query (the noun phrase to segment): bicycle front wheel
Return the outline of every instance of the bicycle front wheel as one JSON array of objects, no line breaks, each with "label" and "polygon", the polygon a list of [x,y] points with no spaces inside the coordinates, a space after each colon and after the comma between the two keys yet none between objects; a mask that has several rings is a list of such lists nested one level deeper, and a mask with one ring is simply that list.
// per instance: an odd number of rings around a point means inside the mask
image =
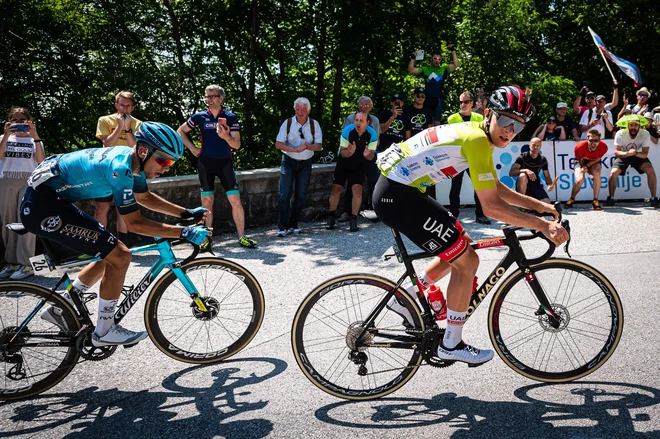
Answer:
[{"label": "bicycle front wheel", "polygon": [[[402,316],[384,307],[376,317],[372,325],[365,328],[364,324],[370,314],[395,287],[393,282],[378,276],[357,274],[341,276],[328,280],[314,289],[305,299],[296,313],[292,328],[292,345],[295,358],[303,373],[320,389],[334,396],[351,400],[369,400],[384,396],[398,389],[411,379],[421,363],[421,342],[424,325],[417,305],[404,290],[398,289],[395,294],[414,320],[414,330],[405,329]],[[408,348],[392,348],[395,342],[408,343]],[[370,346],[364,346],[358,341],[359,337]]]},{"label": "bicycle front wheel", "polygon": [[581,378],[593,372],[606,362],[614,351],[621,337],[623,328],[623,309],[616,290],[605,276],[592,267],[579,261],[553,258],[532,267],[532,274],[539,282],[551,305],[552,311],[561,321],[558,328],[552,326],[521,270],[517,270],[505,280],[494,296],[489,311],[489,328],[491,340],[498,354],[507,365],[524,376],[541,382],[560,383]]},{"label": "bicycle front wheel", "polygon": [[[51,291],[37,285],[23,282],[1,282],[0,290],[0,400],[14,400],[31,397],[43,392],[56,385],[68,375],[77,363],[79,356],[74,337],[80,328],[80,324],[72,308],[56,293],[51,295]],[[59,326],[41,317],[41,313],[48,305],[60,308]],[[38,313],[33,314],[42,301],[44,305]],[[22,328],[29,315],[31,317]]]},{"label": "bicycle front wheel", "polygon": [[184,287],[172,271],[160,278],[147,299],[145,310],[145,321],[147,330],[153,342],[159,349],[172,358],[188,363],[205,364],[221,361],[234,355],[240,351],[254,338],[263,321],[265,305],[263,292],[258,282],[250,272],[236,263],[218,258],[200,258],[191,261],[181,267],[185,274],[189,277],[207,308],[205,312],[199,310]]}]

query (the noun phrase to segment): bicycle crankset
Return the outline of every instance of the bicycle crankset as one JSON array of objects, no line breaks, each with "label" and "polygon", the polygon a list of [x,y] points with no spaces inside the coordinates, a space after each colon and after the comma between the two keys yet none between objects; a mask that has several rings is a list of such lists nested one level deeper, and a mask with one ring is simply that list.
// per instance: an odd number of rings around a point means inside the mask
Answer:
[{"label": "bicycle crankset", "polygon": [[78,338],[76,344],[81,357],[89,361],[99,361],[109,358],[116,350],[117,346],[108,346],[96,347],[91,343],[92,332],[88,332]]},{"label": "bicycle crankset", "polygon": [[438,328],[436,324],[433,324],[431,329],[427,330],[424,336],[422,355],[423,358],[428,365],[438,368],[445,368],[453,365],[456,361],[448,361],[442,360],[436,356],[440,341],[444,335],[444,329]]}]

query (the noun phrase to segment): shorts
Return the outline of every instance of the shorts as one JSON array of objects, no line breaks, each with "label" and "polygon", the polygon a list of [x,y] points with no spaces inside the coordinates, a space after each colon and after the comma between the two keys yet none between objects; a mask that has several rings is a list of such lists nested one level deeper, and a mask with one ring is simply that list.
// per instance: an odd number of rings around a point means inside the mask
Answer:
[{"label": "shorts", "polygon": [[42,185],[35,189],[28,186],[20,206],[20,220],[28,231],[38,236],[48,239],[80,253],[94,256],[103,259],[116,247],[118,239],[97,221],[69,201],[59,198],[53,189]]},{"label": "shorts", "polygon": [[461,256],[469,246],[466,234],[461,224],[439,203],[416,188],[392,181],[381,175],[376,185],[373,195],[373,202],[374,210],[380,220],[389,227],[402,233],[421,248],[437,256],[445,261],[451,262]]},{"label": "shorts", "polygon": [[526,191],[525,195],[526,195],[535,199],[540,200],[547,198],[550,198],[544,188],[541,184],[531,184],[531,182],[528,182]]},{"label": "shorts", "polygon": [[616,158],[612,164],[612,168],[619,168],[622,174],[626,173],[628,167],[631,166],[640,174],[644,174],[644,172],[641,168],[645,163],[651,163],[648,158],[630,157],[625,158]]},{"label": "shorts", "polygon": [[92,200],[96,202],[102,202],[111,203],[115,200],[114,199],[113,195],[108,195],[110,196],[100,198],[96,198]]},{"label": "shorts", "polygon": [[220,181],[227,195],[239,194],[239,187],[232,164],[231,159],[219,159],[204,157],[200,157],[197,163],[198,171],[198,175],[200,183],[202,196],[213,196],[216,176]]},{"label": "shorts", "polygon": [[433,110],[433,118],[435,122],[441,123],[442,119],[442,99],[437,97],[431,97],[427,95],[424,103],[424,107]]},{"label": "shorts", "polygon": [[345,186],[347,179],[348,183],[346,187],[350,187],[354,185],[363,185],[366,173],[366,160],[358,164],[359,165],[347,164],[345,161],[339,160],[336,165],[333,179],[333,183],[340,186]]}]

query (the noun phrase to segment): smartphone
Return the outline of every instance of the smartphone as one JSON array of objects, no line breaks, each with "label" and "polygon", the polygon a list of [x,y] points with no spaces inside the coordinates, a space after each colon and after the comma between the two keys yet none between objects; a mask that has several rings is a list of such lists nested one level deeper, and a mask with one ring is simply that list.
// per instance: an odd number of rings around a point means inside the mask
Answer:
[{"label": "smartphone", "polygon": [[415,60],[419,61],[424,59],[424,50],[419,49],[415,52],[417,53],[415,59]]},{"label": "smartphone", "polygon": [[23,123],[17,123],[19,124],[14,124],[10,126],[14,128],[14,132],[23,133],[29,132],[30,131],[30,127],[29,124]]},{"label": "smartphone", "polygon": [[218,123],[222,125],[227,125],[226,120],[226,118],[218,118]]}]

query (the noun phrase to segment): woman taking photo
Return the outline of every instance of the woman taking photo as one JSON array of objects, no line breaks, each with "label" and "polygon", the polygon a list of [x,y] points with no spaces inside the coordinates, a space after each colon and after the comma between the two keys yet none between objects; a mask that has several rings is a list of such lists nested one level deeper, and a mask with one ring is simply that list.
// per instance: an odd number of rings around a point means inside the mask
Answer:
[{"label": "woman taking photo", "polygon": [[4,125],[4,134],[0,138],[0,158],[2,165],[0,172],[0,222],[2,226],[1,234],[5,249],[5,260],[7,264],[0,272],[0,280],[5,279],[18,280],[31,276],[33,272],[29,259],[35,253],[36,236],[29,233],[21,236],[9,230],[4,226],[10,223],[19,222],[18,213],[19,204],[27,187],[27,179],[38,164],[42,162],[45,158],[43,146],[29,112],[26,108],[13,107],[8,114],[8,121]]}]

